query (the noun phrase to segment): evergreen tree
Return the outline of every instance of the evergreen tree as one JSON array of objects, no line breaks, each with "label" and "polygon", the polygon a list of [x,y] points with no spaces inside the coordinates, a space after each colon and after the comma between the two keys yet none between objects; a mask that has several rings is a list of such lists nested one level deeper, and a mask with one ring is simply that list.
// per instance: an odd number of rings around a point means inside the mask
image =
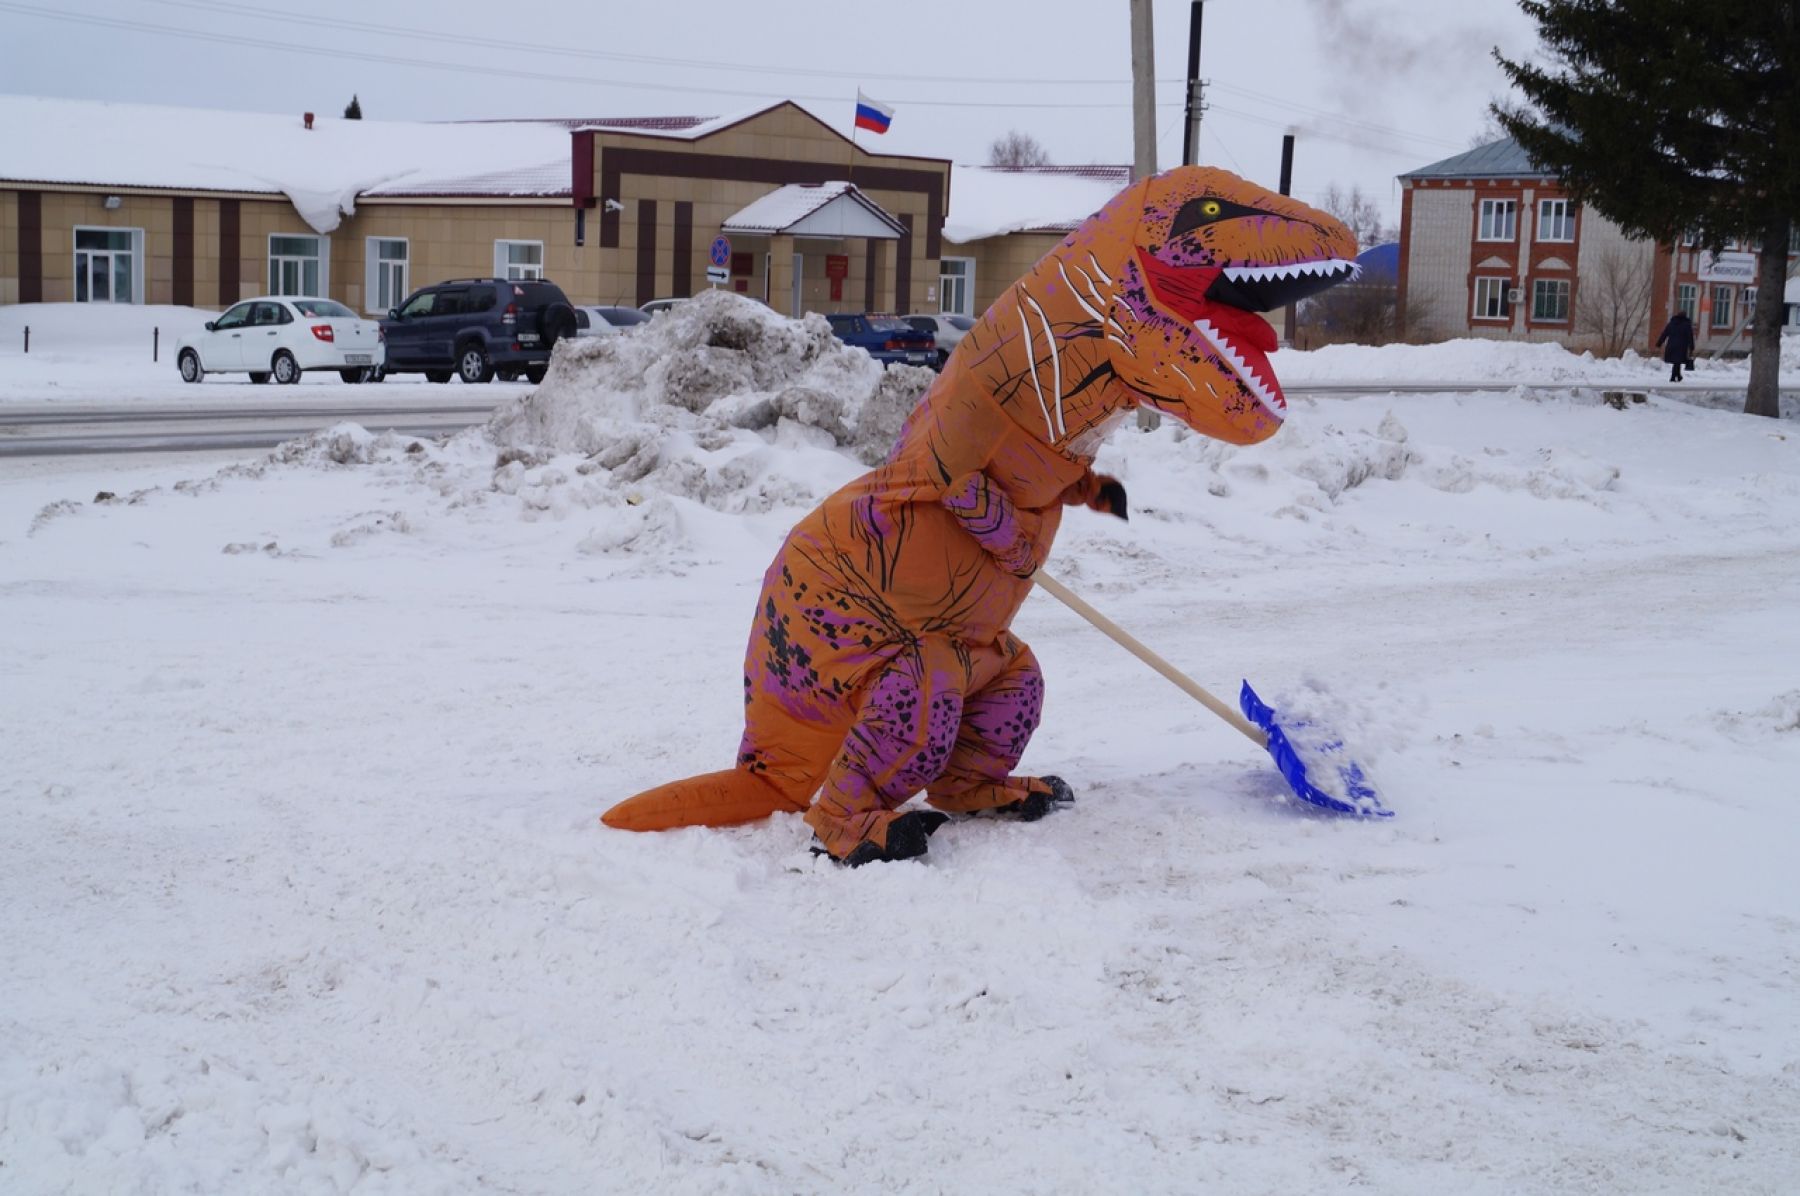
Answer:
[{"label": "evergreen tree", "polygon": [[1800,58],[1800,0],[1518,0],[1520,8],[1536,21],[1549,66],[1510,61],[1495,50],[1495,58],[1529,103],[1516,110],[1493,109],[1500,124],[1539,165],[1556,173],[1577,201],[1591,206],[1628,232],[1672,245],[1690,232],[1715,251],[1739,237],[1761,249],[1747,413],[1777,417],[1780,330],[1790,226],[1800,207],[1800,91],[1790,77]]},{"label": "evergreen tree", "polygon": [[363,115],[358,96],[353,93],[353,97],[349,104],[344,111],[343,115],[345,119],[358,120],[362,119]]}]

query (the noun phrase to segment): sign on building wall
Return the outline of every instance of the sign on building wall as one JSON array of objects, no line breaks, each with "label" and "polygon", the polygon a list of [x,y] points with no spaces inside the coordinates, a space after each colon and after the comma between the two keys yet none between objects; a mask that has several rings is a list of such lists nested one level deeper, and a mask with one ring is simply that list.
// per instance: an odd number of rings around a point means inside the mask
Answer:
[{"label": "sign on building wall", "polygon": [[1739,252],[1724,252],[1716,255],[1703,250],[1697,257],[1698,278],[1702,281],[1732,283],[1751,285],[1756,281],[1756,259],[1754,254]]}]

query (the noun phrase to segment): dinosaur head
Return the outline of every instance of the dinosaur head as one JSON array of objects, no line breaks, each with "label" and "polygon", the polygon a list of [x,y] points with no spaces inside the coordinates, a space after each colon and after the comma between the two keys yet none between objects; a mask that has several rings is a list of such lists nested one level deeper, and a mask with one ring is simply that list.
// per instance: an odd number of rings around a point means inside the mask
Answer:
[{"label": "dinosaur head", "polygon": [[1114,372],[1148,405],[1209,436],[1242,445],[1271,436],[1286,415],[1286,401],[1267,358],[1278,347],[1274,328],[1260,315],[1304,298],[1355,275],[1356,242],[1345,226],[1332,216],[1218,169],[1184,165],[1129,187],[1097,219],[1135,220],[1135,230],[1124,252],[1109,320]]}]

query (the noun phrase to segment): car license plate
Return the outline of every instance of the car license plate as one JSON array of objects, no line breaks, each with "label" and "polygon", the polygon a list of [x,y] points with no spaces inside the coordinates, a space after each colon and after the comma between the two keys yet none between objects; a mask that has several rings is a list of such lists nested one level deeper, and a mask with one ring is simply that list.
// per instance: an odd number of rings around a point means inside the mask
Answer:
[{"label": "car license plate", "polygon": [[521,343],[536,344],[539,340],[539,335],[530,333],[519,333],[518,339]]},{"label": "car license plate", "polygon": [[359,353],[347,353],[344,358],[346,365],[359,365],[364,366],[372,364],[372,355]]}]

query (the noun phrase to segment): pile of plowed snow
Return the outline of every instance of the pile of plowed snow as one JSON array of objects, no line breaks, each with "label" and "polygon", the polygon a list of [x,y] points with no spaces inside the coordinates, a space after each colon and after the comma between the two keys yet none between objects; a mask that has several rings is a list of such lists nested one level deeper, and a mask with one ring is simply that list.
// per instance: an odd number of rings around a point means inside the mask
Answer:
[{"label": "pile of plowed snow", "polygon": [[727,497],[716,477],[745,453],[754,454],[775,439],[838,449],[871,466],[885,457],[903,422],[936,375],[914,367],[887,368],[835,338],[823,316],[811,313],[798,320],[776,314],[764,305],[729,292],[709,292],[662,314],[630,334],[563,342],[543,385],[492,418],[486,431],[499,446],[521,453],[520,462],[577,452],[620,483],[651,481],[658,489],[717,505]]}]

